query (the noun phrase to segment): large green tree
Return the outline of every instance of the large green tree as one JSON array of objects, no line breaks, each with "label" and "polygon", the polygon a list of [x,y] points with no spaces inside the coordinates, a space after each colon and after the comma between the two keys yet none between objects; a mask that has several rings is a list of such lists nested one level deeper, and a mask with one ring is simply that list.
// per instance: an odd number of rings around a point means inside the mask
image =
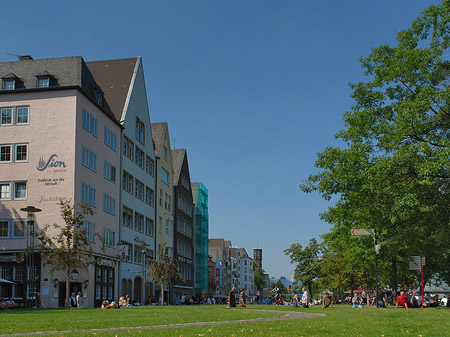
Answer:
[{"label": "large green tree", "polygon": [[320,278],[321,274],[320,260],[321,248],[316,239],[310,239],[309,245],[303,248],[302,244],[296,243],[292,244],[289,248],[284,251],[290,258],[291,263],[297,263],[294,274],[296,282],[300,281],[303,286],[307,287],[310,294],[312,294],[313,286],[314,282]]},{"label": "large green tree", "polygon": [[300,187],[305,192],[317,191],[326,199],[337,198],[336,204],[320,216],[333,225],[331,232],[323,237],[328,250],[324,257],[328,262],[335,260],[346,273],[345,279],[334,278],[333,283],[349,286],[354,277],[358,283],[373,283],[373,271],[369,267],[373,262],[373,244],[368,237],[350,237],[350,228],[376,228],[382,246],[379,269],[381,283],[389,284],[395,288],[399,282],[412,282],[416,276],[408,270],[408,262],[411,256],[418,255],[427,257],[426,280],[437,273],[449,283],[450,254],[446,242],[450,242],[450,160],[450,63],[449,58],[450,34],[450,1],[445,0],[440,4],[431,6],[422,12],[409,29],[398,32],[396,46],[383,45],[373,49],[369,56],[360,59],[366,77],[364,81],[351,85],[355,104],[344,116],[345,129],[335,135],[346,144],[341,148],[330,147],[318,155],[316,163],[319,173],[311,175]]}]

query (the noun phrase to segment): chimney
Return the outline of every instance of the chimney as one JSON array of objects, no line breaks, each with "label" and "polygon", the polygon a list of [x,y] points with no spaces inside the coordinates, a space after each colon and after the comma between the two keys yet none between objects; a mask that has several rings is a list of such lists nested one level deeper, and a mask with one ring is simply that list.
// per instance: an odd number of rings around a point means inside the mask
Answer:
[{"label": "chimney", "polygon": [[19,58],[20,61],[27,60],[33,60],[33,58],[29,55],[20,55]]}]

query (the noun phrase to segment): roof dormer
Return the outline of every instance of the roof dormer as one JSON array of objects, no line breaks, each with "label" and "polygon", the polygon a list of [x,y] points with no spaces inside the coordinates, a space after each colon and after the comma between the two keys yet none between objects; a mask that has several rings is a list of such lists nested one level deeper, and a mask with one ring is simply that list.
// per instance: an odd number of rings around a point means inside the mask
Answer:
[{"label": "roof dormer", "polygon": [[57,81],[51,74],[46,71],[36,75],[36,88],[46,88],[54,86],[56,86],[57,82]]},{"label": "roof dormer", "polygon": [[23,82],[19,79],[21,78],[17,77],[14,73],[10,73],[2,77],[2,90],[13,90],[18,89],[23,87]]}]

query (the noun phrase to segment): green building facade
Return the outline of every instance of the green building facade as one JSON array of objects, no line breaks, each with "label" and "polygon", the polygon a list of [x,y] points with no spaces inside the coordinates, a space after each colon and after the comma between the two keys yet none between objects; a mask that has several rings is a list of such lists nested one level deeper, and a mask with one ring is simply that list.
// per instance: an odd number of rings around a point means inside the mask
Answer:
[{"label": "green building facade", "polygon": [[195,260],[195,283],[194,287],[195,295],[199,297],[203,295],[208,296],[208,259],[209,227],[208,202],[208,189],[201,183],[192,183],[192,187],[194,206],[194,216],[195,238],[194,248]]}]

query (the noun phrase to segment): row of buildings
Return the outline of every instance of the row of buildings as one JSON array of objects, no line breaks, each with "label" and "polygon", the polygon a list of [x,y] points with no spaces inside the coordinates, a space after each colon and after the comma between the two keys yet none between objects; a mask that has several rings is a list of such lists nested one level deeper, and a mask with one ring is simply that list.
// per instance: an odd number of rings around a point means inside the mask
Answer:
[{"label": "row of buildings", "polygon": [[[208,190],[201,182],[191,182],[186,149],[171,149],[168,123],[151,123],[145,84],[143,64],[140,57],[87,63],[80,57],[71,57],[35,60],[29,56],[23,56],[18,61],[0,63],[1,88],[0,93],[0,277],[10,283],[0,283],[0,298],[11,296],[20,302],[39,296],[44,307],[63,307],[66,293],[66,273],[62,271],[50,275],[46,257],[35,252],[30,266],[22,251],[28,246],[36,244],[28,237],[30,223],[38,229],[49,223],[63,225],[58,201],[71,200],[77,210],[82,202],[94,208],[94,215],[86,215],[84,226],[96,257],[95,264],[77,268],[70,278],[70,292],[82,292],[87,307],[99,306],[101,301],[116,299],[122,294],[128,294],[131,298],[141,302],[159,292],[145,274],[148,258],[157,258],[162,246],[168,255],[178,261],[183,280],[174,281],[167,289],[166,302],[173,303],[175,297],[200,295],[208,291]],[[27,214],[21,209],[31,205],[40,209],[33,222],[27,222]],[[100,233],[100,240],[94,233]]]},{"label": "row of buildings", "polygon": [[210,273],[211,274],[209,286],[210,293],[214,293],[217,295],[225,296],[234,284],[238,290],[245,288],[245,292],[247,296],[254,296],[266,294],[269,283],[269,274],[262,275],[265,282],[262,293],[259,293],[255,284],[254,271],[257,268],[262,268],[262,249],[259,248],[253,249],[253,257],[250,257],[245,248],[233,246],[230,240],[226,240],[222,238],[218,239],[211,238],[209,241],[209,253]]}]

